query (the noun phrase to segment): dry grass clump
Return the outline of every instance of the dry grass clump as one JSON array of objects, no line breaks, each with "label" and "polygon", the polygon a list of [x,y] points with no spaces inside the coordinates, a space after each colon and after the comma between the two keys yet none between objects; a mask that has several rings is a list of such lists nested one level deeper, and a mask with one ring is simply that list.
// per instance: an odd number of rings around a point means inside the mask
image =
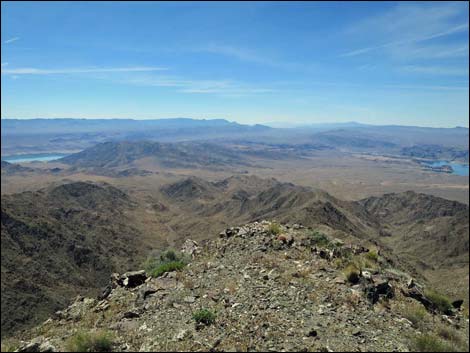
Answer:
[{"label": "dry grass clump", "polygon": [[113,340],[110,333],[102,331],[95,332],[79,332],[68,339],[67,344],[67,350],[70,352],[108,352],[112,351],[113,344]]},{"label": "dry grass clump", "polygon": [[347,281],[352,284],[357,284],[359,281],[361,272],[359,268],[353,263],[350,263],[343,271]]}]

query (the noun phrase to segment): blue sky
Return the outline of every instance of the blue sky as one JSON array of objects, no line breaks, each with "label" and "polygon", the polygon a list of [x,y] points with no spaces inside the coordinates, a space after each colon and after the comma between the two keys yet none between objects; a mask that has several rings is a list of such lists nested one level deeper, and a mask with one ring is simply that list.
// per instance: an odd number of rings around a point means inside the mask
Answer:
[{"label": "blue sky", "polygon": [[171,117],[222,118],[243,123],[287,122],[306,123],[360,121],[364,123],[433,126],[469,126],[469,11],[467,2],[375,2],[341,3],[329,2],[189,3],[113,2],[97,3],[47,2],[38,3],[1,1],[1,113],[3,118],[58,117],[104,118],[166,118]]}]

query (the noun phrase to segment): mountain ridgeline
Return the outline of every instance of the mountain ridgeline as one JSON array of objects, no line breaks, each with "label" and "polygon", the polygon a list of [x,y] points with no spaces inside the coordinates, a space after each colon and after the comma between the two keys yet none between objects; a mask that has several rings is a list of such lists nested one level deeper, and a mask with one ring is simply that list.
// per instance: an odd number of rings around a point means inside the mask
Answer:
[{"label": "mountain ridgeline", "polygon": [[[447,293],[456,299],[468,295],[468,286],[460,276],[468,276],[469,224],[467,205],[427,195],[409,192],[372,197],[359,201],[342,201],[323,191],[253,176],[234,176],[214,182],[192,177],[163,185],[158,192],[147,198],[144,205],[142,199],[104,183],[86,182],[74,182],[31,192],[13,194],[2,197],[1,205],[2,249],[2,335],[6,335],[40,322],[53,312],[65,306],[76,295],[96,295],[104,285],[112,272],[122,272],[139,267],[152,250],[167,247],[160,239],[165,238],[175,244],[181,244],[189,238],[199,241],[207,240],[228,226],[266,219],[274,219],[280,222],[299,223],[332,237],[358,244],[379,247],[386,260],[432,286],[445,286],[446,281],[436,280],[435,273],[446,273],[446,280],[454,284]],[[159,237],[144,235],[149,224],[142,217],[150,212],[155,229],[161,233]]]},{"label": "mountain ridgeline", "polygon": [[59,161],[68,164],[79,167],[102,167],[109,168],[126,166],[138,160],[149,158],[153,162],[164,167],[184,167],[188,168],[218,166],[242,165],[247,163],[240,155],[231,150],[218,146],[207,143],[174,143],[144,142],[141,141],[137,142],[108,142],[102,143],[66,157],[60,159]]}]

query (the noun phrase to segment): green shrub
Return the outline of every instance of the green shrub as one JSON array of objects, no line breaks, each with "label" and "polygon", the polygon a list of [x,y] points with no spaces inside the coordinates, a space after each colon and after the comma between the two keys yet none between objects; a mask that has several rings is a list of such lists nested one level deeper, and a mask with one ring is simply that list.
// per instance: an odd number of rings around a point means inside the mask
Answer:
[{"label": "green shrub", "polygon": [[214,313],[207,309],[202,309],[193,313],[193,318],[198,324],[201,323],[206,325],[210,325],[214,323],[215,321],[215,317],[216,317]]},{"label": "green shrub", "polygon": [[281,228],[279,224],[275,223],[271,223],[268,228],[268,233],[272,235],[277,235],[281,233]]},{"label": "green shrub", "polygon": [[436,307],[441,313],[446,314],[451,314],[453,308],[451,302],[448,297],[433,290],[427,290],[426,292],[425,290],[425,295]]},{"label": "green shrub", "polygon": [[360,269],[355,265],[351,263],[343,270],[343,272],[348,282],[355,284],[359,282],[360,276]]},{"label": "green shrub", "polygon": [[179,260],[182,256],[181,254],[177,254],[175,250],[171,249],[169,249],[165,251],[160,255],[160,261],[163,262],[171,262]]},{"label": "green shrub", "polygon": [[148,258],[144,265],[144,267],[147,273],[148,274],[154,277],[158,277],[167,272],[176,271],[182,270],[186,265],[188,263],[188,259],[182,254],[175,251],[176,250],[169,249],[156,256],[155,255]]},{"label": "green shrub", "polygon": [[424,335],[415,336],[412,340],[411,344],[413,351],[420,352],[453,352],[457,351],[456,347],[443,341],[434,335],[432,334],[422,334]]},{"label": "green shrub", "polygon": [[182,270],[186,265],[184,262],[180,261],[171,261],[173,262],[162,263],[157,266],[150,271],[149,272],[152,277],[158,277],[162,275],[167,272],[178,271]]},{"label": "green shrub", "polygon": [[113,341],[110,334],[105,332],[80,332],[70,337],[67,343],[67,347],[68,351],[73,352],[108,352],[112,351]]},{"label": "green shrub", "polygon": [[365,257],[369,260],[375,262],[379,261],[378,260],[378,253],[376,251],[372,251],[372,250],[370,251],[366,253],[365,252]]},{"label": "green shrub", "polygon": [[311,241],[314,244],[321,247],[328,247],[332,244],[331,243],[326,235],[322,233],[317,231],[314,231],[310,233]]}]

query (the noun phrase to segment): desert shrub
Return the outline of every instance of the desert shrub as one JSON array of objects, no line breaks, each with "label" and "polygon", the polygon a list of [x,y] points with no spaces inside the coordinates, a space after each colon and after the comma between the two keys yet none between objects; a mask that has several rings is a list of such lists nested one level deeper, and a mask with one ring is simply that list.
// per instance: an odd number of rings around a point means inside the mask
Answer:
[{"label": "desert shrub", "polygon": [[422,334],[424,335],[419,335],[412,338],[411,347],[413,351],[420,352],[454,352],[459,350],[453,345],[443,341],[433,334]]},{"label": "desert shrub", "polygon": [[322,247],[328,247],[332,245],[328,238],[325,234],[322,233],[317,231],[314,231],[310,233],[311,242],[315,245]]},{"label": "desert shrub", "polygon": [[451,302],[448,297],[434,290],[427,290],[426,292],[425,290],[425,295],[436,307],[441,313],[446,314],[451,314],[452,312],[452,307],[453,309]]},{"label": "desert shrub", "polygon": [[359,282],[360,276],[360,270],[355,264],[351,263],[343,270],[343,272],[348,282],[355,284]]},{"label": "desert shrub", "polygon": [[457,345],[461,344],[462,340],[457,331],[451,327],[446,326],[444,325],[440,325],[437,329],[436,331],[439,336],[440,337]]},{"label": "desert shrub", "polygon": [[345,264],[345,259],[341,258],[337,258],[333,260],[333,265],[336,267],[334,268],[340,269],[338,268],[343,268]]},{"label": "desert shrub", "polygon": [[73,352],[111,352],[113,344],[113,340],[110,334],[106,332],[80,332],[70,337],[67,343],[67,347],[68,351]]},{"label": "desert shrub", "polygon": [[216,316],[214,313],[207,309],[201,309],[193,313],[193,319],[199,324],[212,325],[215,321]]},{"label": "desert shrub", "polygon": [[375,251],[372,250],[366,253],[365,254],[365,258],[371,261],[376,262],[378,261],[378,253]]},{"label": "desert shrub", "polygon": [[413,304],[415,305],[410,305],[406,307],[405,311],[403,312],[403,316],[410,321],[415,328],[417,328],[421,326],[427,314],[427,312],[423,306],[419,304]]},{"label": "desert shrub", "polygon": [[179,253],[172,249],[168,249],[170,250],[163,251],[160,255],[156,256],[155,255],[148,258],[144,265],[146,272],[150,275],[154,277],[158,277],[167,272],[176,271],[182,270],[186,265],[188,263],[188,259],[183,254]]},{"label": "desert shrub", "polygon": [[281,233],[281,228],[279,224],[275,223],[271,223],[268,228],[268,233],[272,235],[277,235]]},{"label": "desert shrub", "polygon": [[173,261],[171,262],[163,263],[154,268],[154,269],[150,271],[150,275],[153,277],[158,277],[162,275],[167,272],[178,271],[182,270],[186,265],[184,262],[180,261]]},{"label": "desert shrub", "polygon": [[361,255],[352,255],[346,263],[346,267],[351,266],[352,266],[356,267],[359,271],[359,272],[363,271],[364,268],[369,268],[372,266],[368,266],[370,261],[368,260],[361,254]]},{"label": "desert shrub", "polygon": [[380,268],[379,264],[374,260],[370,259],[368,255],[366,255],[370,253],[368,251],[367,253],[363,253],[359,255],[352,256],[351,261],[357,268],[361,271],[365,269],[370,269],[375,270]]}]

